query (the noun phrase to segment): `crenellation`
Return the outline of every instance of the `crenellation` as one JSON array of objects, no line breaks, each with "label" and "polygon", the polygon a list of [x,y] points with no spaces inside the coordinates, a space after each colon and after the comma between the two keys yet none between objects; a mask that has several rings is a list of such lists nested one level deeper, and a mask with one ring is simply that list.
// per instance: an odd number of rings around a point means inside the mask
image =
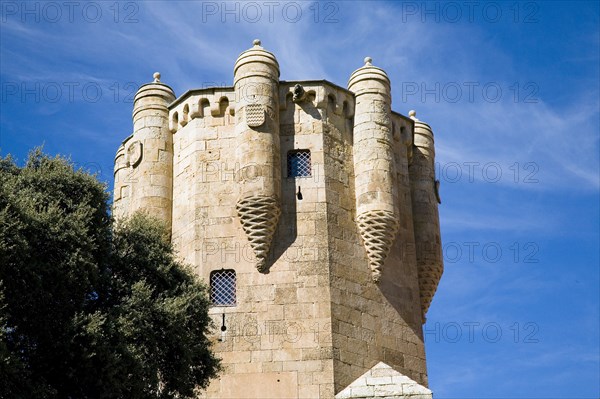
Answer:
[{"label": "crenellation", "polygon": [[[313,398],[404,397],[404,392],[416,392],[412,397],[429,397],[422,322],[442,272],[438,210],[439,191],[435,182],[433,132],[411,112],[407,117],[391,110],[391,82],[383,70],[374,66],[370,58],[351,75],[347,89],[325,81],[279,81],[279,63],[257,40],[252,48],[242,53],[235,64],[233,86],[189,90],[178,98],[156,73],[154,82],[141,87],[136,95],[133,114],[134,133],[120,145],[115,158],[114,216],[122,219],[141,209],[166,221],[177,256],[192,267],[210,286],[212,273],[235,270],[235,303],[227,306],[216,304],[209,311],[214,324],[214,348],[223,360],[224,372],[202,395],[213,398],[247,397],[252,398],[277,397]],[[309,162],[300,176],[291,176],[287,160],[299,151],[309,151]]]}]

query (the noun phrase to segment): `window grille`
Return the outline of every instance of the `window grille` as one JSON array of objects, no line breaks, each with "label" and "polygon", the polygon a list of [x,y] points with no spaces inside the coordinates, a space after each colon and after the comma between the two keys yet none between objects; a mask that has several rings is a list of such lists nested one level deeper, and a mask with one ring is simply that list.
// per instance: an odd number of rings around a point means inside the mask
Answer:
[{"label": "window grille", "polygon": [[210,276],[211,299],[213,306],[232,306],[236,305],[236,274],[234,270],[219,270],[217,271],[213,271]]},{"label": "window grille", "polygon": [[288,177],[311,177],[311,155],[309,150],[298,150],[289,152],[287,158],[287,167]]}]

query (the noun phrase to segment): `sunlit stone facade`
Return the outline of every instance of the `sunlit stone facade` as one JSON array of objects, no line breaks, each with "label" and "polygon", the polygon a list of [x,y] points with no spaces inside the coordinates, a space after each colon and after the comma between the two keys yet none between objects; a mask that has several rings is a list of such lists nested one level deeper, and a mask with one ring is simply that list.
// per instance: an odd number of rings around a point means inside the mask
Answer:
[{"label": "sunlit stone facade", "polygon": [[192,265],[212,288],[215,349],[223,360],[224,372],[200,395],[212,398],[372,398],[429,398],[422,325],[443,270],[438,210],[439,194],[434,172],[434,143],[432,129],[411,111],[410,118],[392,111],[391,84],[384,70],[374,67],[370,58],[349,77],[348,90],[326,81],[280,81],[278,60],[257,41],[235,61],[233,86],[189,90],[177,98],[170,87],[161,82],[157,73],[153,82],[142,86],[134,97],[133,132],[118,149],[115,163],[114,216],[122,218],[142,210],[164,221],[171,232],[172,242],[181,260]]}]

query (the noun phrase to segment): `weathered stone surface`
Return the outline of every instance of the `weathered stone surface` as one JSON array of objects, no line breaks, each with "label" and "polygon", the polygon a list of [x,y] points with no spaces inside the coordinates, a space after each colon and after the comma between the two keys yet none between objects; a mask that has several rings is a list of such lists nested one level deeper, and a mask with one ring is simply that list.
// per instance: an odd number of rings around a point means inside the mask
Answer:
[{"label": "weathered stone surface", "polygon": [[335,399],[367,399],[378,398],[401,399],[432,399],[432,393],[430,390],[395,370],[383,362],[380,362],[357,379],[335,396]]},{"label": "weathered stone surface", "polygon": [[[235,62],[233,86],[191,90],[179,98],[157,77],[153,83],[141,87],[135,99],[133,133],[119,148],[115,160],[114,216],[121,219],[140,209],[166,221],[179,259],[189,264],[208,283],[214,271],[235,270],[236,279],[236,306],[214,306],[209,310],[216,327],[212,339],[225,367],[221,376],[199,395],[212,398],[252,397],[321,398],[429,398],[422,328],[423,319],[441,275],[441,244],[435,187],[433,135],[428,125],[392,112],[390,83],[384,71],[372,65],[371,60],[352,74],[348,90],[325,81],[289,82],[279,81],[279,66],[275,57],[257,42]],[[310,161],[300,173],[287,157],[299,150],[310,151]]]}]

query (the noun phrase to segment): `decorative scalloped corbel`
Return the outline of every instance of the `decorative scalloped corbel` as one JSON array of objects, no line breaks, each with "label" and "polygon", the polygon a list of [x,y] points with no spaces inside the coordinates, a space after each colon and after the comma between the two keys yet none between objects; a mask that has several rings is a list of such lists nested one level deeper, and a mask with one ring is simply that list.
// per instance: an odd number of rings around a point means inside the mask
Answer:
[{"label": "decorative scalloped corbel", "polygon": [[379,281],[383,268],[386,259],[396,238],[399,226],[397,217],[391,212],[383,210],[371,210],[357,216],[356,221],[358,228],[364,244],[371,269],[373,281],[377,283]]},{"label": "decorative scalloped corbel", "polygon": [[274,233],[275,233],[281,212],[281,208],[276,198],[267,196],[257,195],[240,199],[236,205],[236,210],[244,231],[248,239],[257,259],[256,266],[259,272],[265,272],[267,269],[267,259],[271,246]]}]

